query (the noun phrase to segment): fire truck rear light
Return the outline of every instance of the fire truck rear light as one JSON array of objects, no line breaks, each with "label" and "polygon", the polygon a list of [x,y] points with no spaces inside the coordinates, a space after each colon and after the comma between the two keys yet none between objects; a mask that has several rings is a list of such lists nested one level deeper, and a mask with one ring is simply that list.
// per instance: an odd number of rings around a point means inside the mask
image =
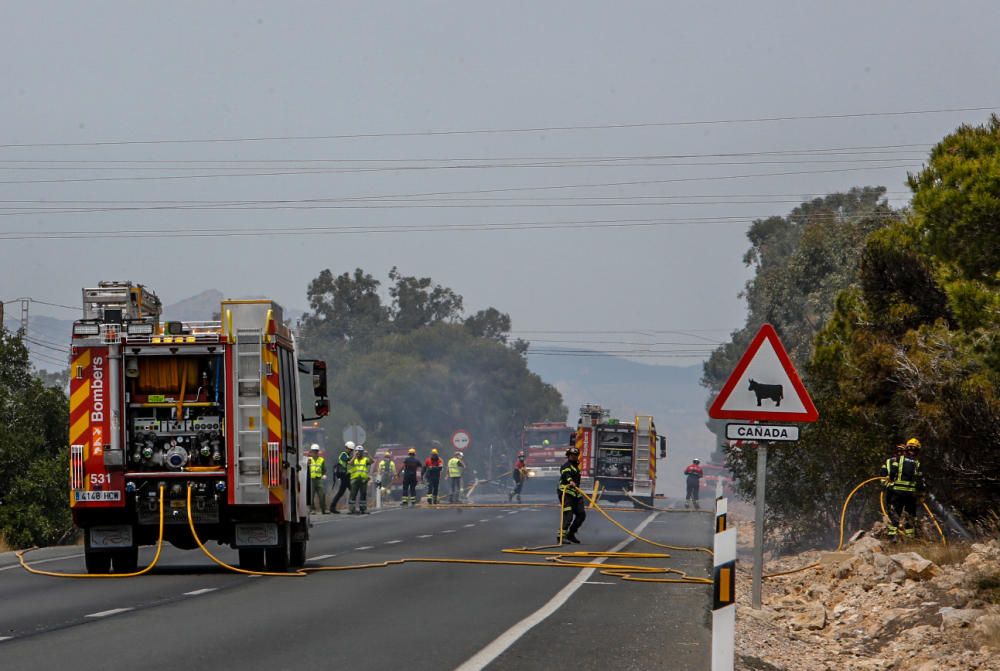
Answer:
[{"label": "fire truck rear light", "polygon": [[92,336],[100,334],[100,326],[95,323],[77,323],[73,325],[73,336]]}]

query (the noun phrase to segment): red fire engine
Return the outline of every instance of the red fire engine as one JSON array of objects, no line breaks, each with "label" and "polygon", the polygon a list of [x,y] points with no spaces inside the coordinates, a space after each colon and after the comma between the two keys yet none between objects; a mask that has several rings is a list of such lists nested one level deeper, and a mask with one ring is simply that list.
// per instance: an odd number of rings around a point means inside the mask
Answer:
[{"label": "red fire engine", "polygon": [[637,501],[652,505],[655,494],[657,446],[665,457],[666,437],[658,434],[652,416],[636,416],[632,423],[610,418],[610,412],[596,404],[588,404],[581,407],[575,443],[580,452],[581,486],[585,489],[592,487],[595,480],[599,483],[599,488],[604,491],[603,499],[611,501],[633,500],[633,505],[640,506]]},{"label": "red fire engine", "polygon": [[135,571],[140,546],[158,542],[160,491],[164,491],[164,539],[185,550],[197,547],[188,525],[188,496],[198,536],[236,547],[243,568],[281,570],[304,563],[308,536],[307,472],[303,443],[299,372],[312,375],[316,416],[328,414],[325,362],[298,359],[294,335],[283,323],[281,307],[268,300],[226,301],[221,304],[221,322],[160,322],[161,302],[149,289],[129,282],[101,282],[96,288],[83,289],[83,318],[74,323],[71,353],[70,416],[70,501],[74,522],[84,531],[86,568],[91,573]]}]

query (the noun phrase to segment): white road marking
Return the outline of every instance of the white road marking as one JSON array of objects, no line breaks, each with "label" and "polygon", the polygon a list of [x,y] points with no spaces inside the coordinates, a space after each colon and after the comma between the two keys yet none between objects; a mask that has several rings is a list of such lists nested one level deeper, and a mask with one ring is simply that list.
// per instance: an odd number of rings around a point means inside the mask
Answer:
[{"label": "white road marking", "polygon": [[583,584],[596,585],[614,585],[617,583],[611,582],[591,581],[587,581]]},{"label": "white road marking", "polygon": [[455,533],[456,530],[444,530],[439,533],[446,534],[451,533]]},{"label": "white road marking", "polygon": [[100,618],[110,616],[129,611],[134,609],[130,607],[124,608],[118,608],[85,615],[85,617],[94,618]]},{"label": "white road marking", "polygon": [[322,555],[315,556],[307,559],[307,561],[319,561],[335,557],[335,554],[324,554]]},{"label": "white road marking", "polygon": [[[526,633],[543,621],[567,602],[572,595],[590,578],[598,568],[585,568],[568,584],[542,607],[513,626],[471,658],[458,667],[455,671],[480,671],[488,666]],[[633,533],[639,534],[659,513],[653,512],[634,529]],[[634,540],[628,536],[608,552],[617,552]],[[595,565],[603,563],[606,557],[600,557],[591,562]]]},{"label": "white road marking", "polygon": [[433,534],[425,534],[421,535],[418,535],[417,538],[429,538],[433,536]]},{"label": "white road marking", "polygon": [[[84,557],[83,553],[64,556],[66,557],[60,557],[27,562],[33,566],[48,563]],[[0,572],[22,567],[20,563],[7,566],[0,567]]]},{"label": "white road marking", "polygon": [[365,550],[374,549],[374,546],[363,546],[355,548],[356,551],[361,551]]},{"label": "white road marking", "polygon": [[247,575],[248,578],[259,578],[263,576],[261,576],[257,574]]},{"label": "white road marking", "polygon": [[474,527],[475,525],[475,523],[468,523],[470,524],[465,524],[464,527],[467,528]]},{"label": "white road marking", "polygon": [[495,519],[503,519],[504,515],[497,515]]},{"label": "white road marking", "polygon": [[392,540],[385,542],[385,544],[397,544],[403,542],[400,540]]},{"label": "white road marking", "polygon": [[6,636],[4,637],[0,637],[0,642],[10,639],[14,637]]},{"label": "white road marking", "polygon": [[184,593],[185,596],[195,596],[211,592],[216,590],[218,588],[203,588],[200,589]]},{"label": "white road marking", "polygon": [[485,523],[491,521],[488,519],[482,519],[478,521],[481,523]]}]

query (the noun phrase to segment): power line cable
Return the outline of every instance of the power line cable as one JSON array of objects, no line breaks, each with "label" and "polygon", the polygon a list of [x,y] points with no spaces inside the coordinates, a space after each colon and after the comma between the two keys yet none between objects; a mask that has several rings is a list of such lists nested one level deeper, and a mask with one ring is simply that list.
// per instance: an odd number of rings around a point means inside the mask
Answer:
[{"label": "power line cable", "polygon": [[0,148],[79,147],[172,144],[203,144],[280,141],[305,141],[400,137],[423,137],[502,134],[624,129],[677,127],[815,120],[872,118],[989,111],[998,110],[1000,106],[985,106],[846,113],[793,115],[701,120],[665,121],[500,128],[463,129],[415,131],[390,131],[346,134],[258,136],[219,138],[182,139],[111,140],[84,142],[56,142],[10,143],[0,144]]}]

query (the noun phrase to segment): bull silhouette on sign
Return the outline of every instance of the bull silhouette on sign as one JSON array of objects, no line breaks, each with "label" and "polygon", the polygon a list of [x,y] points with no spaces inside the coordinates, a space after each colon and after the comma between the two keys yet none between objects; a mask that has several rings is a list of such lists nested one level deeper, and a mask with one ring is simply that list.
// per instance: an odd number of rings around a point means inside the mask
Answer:
[{"label": "bull silhouette on sign", "polygon": [[759,383],[751,378],[749,381],[749,390],[755,393],[758,408],[762,405],[762,399],[773,400],[779,408],[783,398],[783,386],[779,384],[765,384]]}]

